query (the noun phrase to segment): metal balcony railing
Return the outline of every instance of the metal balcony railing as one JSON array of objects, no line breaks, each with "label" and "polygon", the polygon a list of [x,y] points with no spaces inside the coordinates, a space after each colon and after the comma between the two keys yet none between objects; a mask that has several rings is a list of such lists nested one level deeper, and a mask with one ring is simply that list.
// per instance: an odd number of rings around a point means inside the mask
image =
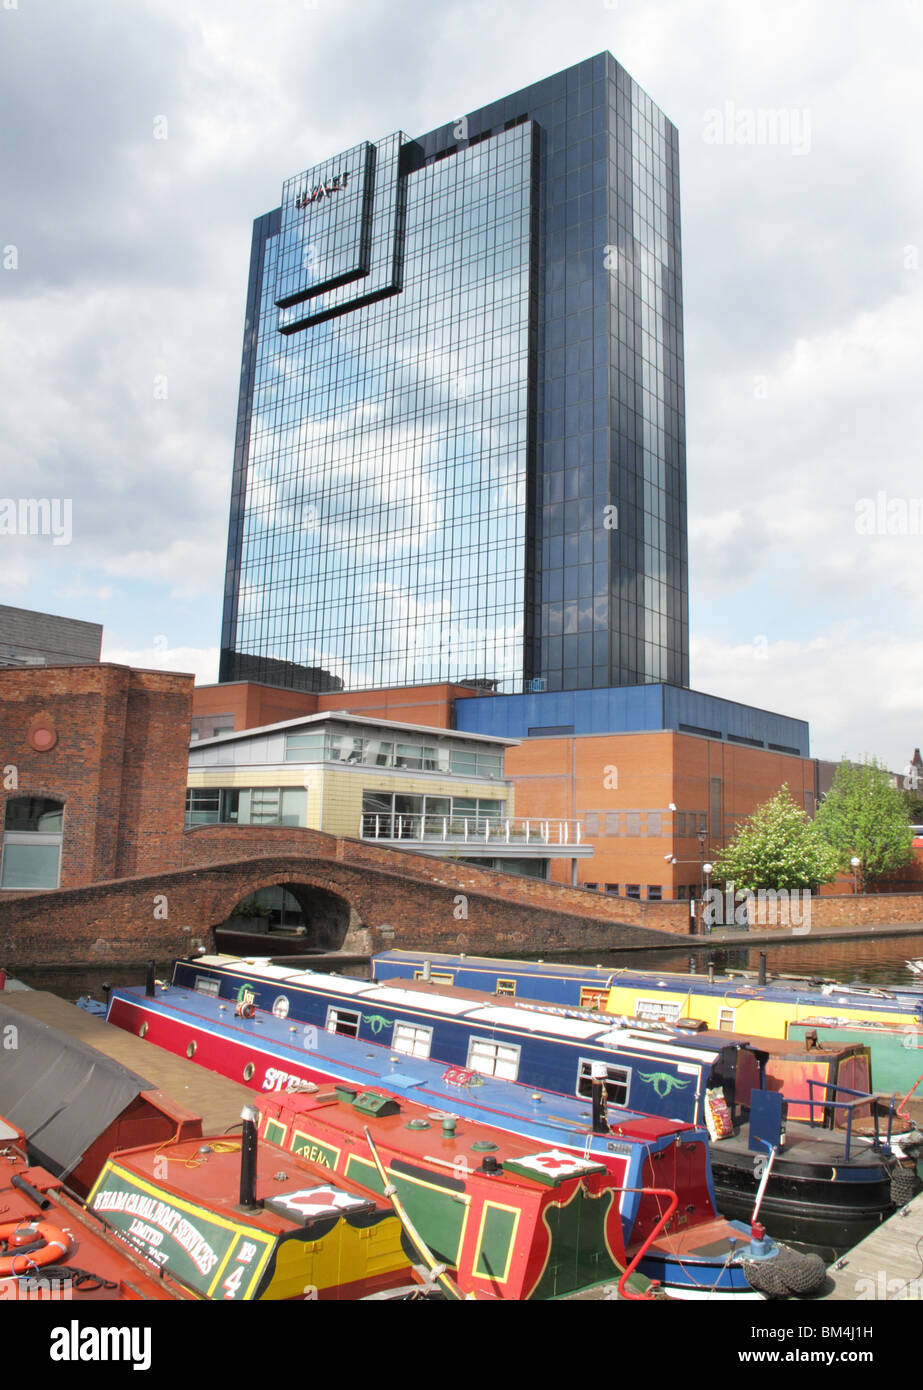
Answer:
[{"label": "metal balcony railing", "polygon": [[527,847],[582,845],[582,823],[578,820],[563,820],[534,818],[467,817],[413,814],[362,813],[359,838],[370,840],[428,842],[449,844],[516,845]]}]

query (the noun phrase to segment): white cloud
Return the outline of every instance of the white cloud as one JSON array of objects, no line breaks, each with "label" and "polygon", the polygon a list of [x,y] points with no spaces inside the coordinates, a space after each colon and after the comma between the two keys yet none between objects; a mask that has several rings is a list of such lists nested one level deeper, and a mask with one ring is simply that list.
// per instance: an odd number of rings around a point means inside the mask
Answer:
[{"label": "white cloud", "polygon": [[156,639],[148,648],[132,649],[109,645],[104,634],[101,661],[141,669],[170,671],[195,674],[197,684],[208,684],[217,682],[219,654],[217,647],[203,649],[187,647],[170,647],[165,639]]}]

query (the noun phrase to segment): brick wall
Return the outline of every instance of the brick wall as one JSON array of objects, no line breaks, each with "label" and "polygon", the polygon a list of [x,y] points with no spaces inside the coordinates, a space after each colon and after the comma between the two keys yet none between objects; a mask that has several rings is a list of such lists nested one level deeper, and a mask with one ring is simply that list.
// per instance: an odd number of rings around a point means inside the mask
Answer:
[{"label": "brick wall", "polygon": [[[8,797],[49,797],[65,803],[60,885],[73,887],[136,872],[143,859],[145,867],[180,867],[188,737],[193,676],[136,670],[111,664],[104,665],[8,669],[0,670],[0,765],[15,768],[15,777],[5,776],[0,791],[0,817]],[[43,752],[30,745],[29,735],[40,724],[54,731],[55,743]],[[11,894],[0,893],[0,912]]]}]

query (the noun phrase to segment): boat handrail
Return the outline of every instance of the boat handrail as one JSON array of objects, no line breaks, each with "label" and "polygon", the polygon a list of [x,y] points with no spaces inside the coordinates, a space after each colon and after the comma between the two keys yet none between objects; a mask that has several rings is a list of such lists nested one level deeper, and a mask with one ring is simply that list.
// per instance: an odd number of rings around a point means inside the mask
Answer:
[{"label": "boat handrail", "polygon": [[[874,1126],[873,1152],[879,1152],[882,1146],[879,1131],[879,1119],[875,1102],[888,1102],[888,1120],[886,1144],[890,1150],[895,1109],[895,1095],[882,1092],[867,1092],[849,1088],[838,1083],[827,1082],[814,1078],[806,1078],[809,1091],[809,1124],[814,1126],[814,1107],[819,1104],[825,1108],[845,1110],[847,1115],[845,1161],[849,1162],[852,1133],[853,1111],[869,1104]],[[834,1093],[834,1099],[815,1100],[813,1090],[814,1086],[821,1086],[825,1091]],[[835,1098],[838,1091],[854,1098],[843,1102]]]},{"label": "boat handrail", "polygon": [[[669,1199],[668,1209],[661,1216],[621,1275],[618,1284],[619,1295],[629,1301],[653,1301],[653,1293],[636,1294],[628,1292],[627,1281],[638,1266],[655,1239],[668,1225],[678,1206],[678,1196],[671,1188],[623,1188],[622,1193],[639,1193],[643,1195],[664,1196]],[[652,1281],[652,1287],[656,1287],[659,1281]]]}]

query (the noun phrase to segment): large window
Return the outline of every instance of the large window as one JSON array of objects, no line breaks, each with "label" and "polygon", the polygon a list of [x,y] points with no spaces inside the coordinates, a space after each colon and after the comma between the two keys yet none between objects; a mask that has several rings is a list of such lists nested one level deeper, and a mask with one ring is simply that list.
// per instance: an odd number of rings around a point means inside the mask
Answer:
[{"label": "large window", "polygon": [[407,839],[460,838],[467,833],[472,836],[483,836],[486,830],[498,826],[506,810],[506,801],[489,798],[408,795],[384,791],[370,791],[363,794],[362,838]]},{"label": "large window", "polygon": [[393,1051],[427,1059],[430,1055],[433,1028],[405,1022],[396,1021],[391,1046]]},{"label": "large window", "polygon": [[265,788],[187,788],[185,826],[189,828],[204,824],[248,824],[298,826],[306,825],[307,800],[305,788]]},{"label": "large window", "polygon": [[467,1068],[482,1074],[513,1080],[517,1080],[521,1049],[518,1045],[508,1045],[488,1039],[474,1037],[470,1039],[467,1061]]},{"label": "large window", "polygon": [[0,866],[0,887],[7,889],[51,889],[59,887],[63,820],[63,803],[45,798],[17,797],[6,802],[2,854]]},{"label": "large window", "polygon": [[294,732],[285,736],[285,759],[296,762],[327,761],[378,767],[390,767],[413,771],[425,771],[484,778],[502,778],[504,750],[495,748],[455,748],[449,745],[408,737],[399,742],[377,737],[366,737],[330,729],[308,733]]},{"label": "large window", "polygon": [[[627,1105],[629,1092],[631,1072],[629,1068],[607,1064],[605,1087],[607,1100],[611,1103],[621,1106]],[[592,1061],[580,1058],[578,1066],[578,1077],[576,1091],[577,1096],[588,1099],[592,1099]]]}]

